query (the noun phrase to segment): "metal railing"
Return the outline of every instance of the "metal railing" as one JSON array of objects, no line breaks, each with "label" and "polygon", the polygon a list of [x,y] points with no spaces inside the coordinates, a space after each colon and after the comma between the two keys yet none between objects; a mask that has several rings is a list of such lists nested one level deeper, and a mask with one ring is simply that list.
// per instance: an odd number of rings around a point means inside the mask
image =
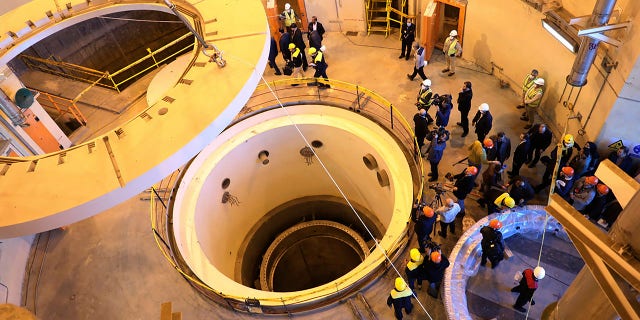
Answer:
[{"label": "metal railing", "polygon": [[[194,43],[192,42],[185,46],[179,48],[157,61],[157,56],[180,42],[191,37],[193,38],[193,34],[189,32],[155,50],[147,49],[148,54],[112,73],[108,71],[102,71],[62,61],[55,60],[55,58],[46,59],[23,54],[20,57],[26,66],[32,69],[83,82],[89,83],[93,86],[96,85],[115,90],[119,92],[123,85],[153,68],[158,68],[160,64],[170,59],[193,49]],[[147,64],[140,70],[131,70],[137,66]],[[121,80],[120,77],[126,77]]]},{"label": "metal railing", "polygon": [[[256,88],[253,95],[231,125],[258,113],[280,107],[280,102],[284,107],[303,104],[318,104],[334,106],[350,110],[374,121],[393,133],[399,143],[404,144],[413,154],[407,154],[407,160],[413,162],[414,186],[416,200],[421,199],[424,182],[424,175],[422,167],[422,159],[417,151],[418,146],[411,125],[391,103],[375,92],[357,85],[341,81],[310,78],[303,79],[287,79],[263,83]],[[179,170],[151,189],[150,217],[155,240],[162,253],[173,268],[189,281],[192,286],[214,301],[235,310],[247,312],[257,305],[262,313],[290,313],[293,309],[297,312],[307,310],[312,307],[305,304],[304,297],[287,298],[278,298],[256,301],[250,297],[233,296],[215,290],[204,283],[191,271],[178,252],[174,252],[175,245],[172,227],[171,201],[174,197],[174,186],[180,182],[183,171]],[[392,261],[396,259],[408,243],[411,233],[409,223],[401,236],[385,250]],[[361,279],[345,278],[339,283],[334,281],[341,292],[349,292],[353,289],[363,285]],[[370,262],[373,265],[380,265],[363,278],[370,278],[381,275],[389,265],[385,258]],[[259,307],[263,302],[277,303],[281,307]],[[330,85],[332,89],[323,89],[316,85],[320,83]],[[306,291],[305,298],[313,295]],[[352,283],[349,287],[344,287],[345,283]],[[409,207],[406,214],[409,222]],[[331,303],[338,300],[334,299],[326,302]],[[169,199],[168,203],[163,199]]]},{"label": "metal railing", "polygon": [[31,91],[32,91],[37,98],[37,101],[44,107],[56,110],[59,116],[53,119],[56,120],[68,114],[69,114],[79,123],[84,126],[88,125],[87,124],[87,120],[77,106],[76,101],[58,96],[50,93],[27,87]]}]

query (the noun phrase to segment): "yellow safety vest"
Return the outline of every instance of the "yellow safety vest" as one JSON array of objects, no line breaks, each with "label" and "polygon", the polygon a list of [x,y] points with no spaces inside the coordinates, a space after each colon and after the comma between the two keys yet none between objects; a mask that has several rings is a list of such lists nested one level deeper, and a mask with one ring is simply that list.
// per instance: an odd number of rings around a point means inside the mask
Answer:
[{"label": "yellow safety vest", "polygon": [[431,105],[432,101],[431,99],[427,100],[427,96],[431,93],[432,93],[430,87],[427,89],[421,89],[419,93],[418,100],[419,103],[426,107],[428,107]]},{"label": "yellow safety vest", "polygon": [[530,74],[527,74],[524,79],[523,82],[522,88],[523,92],[525,92],[533,85],[535,78],[531,79]]},{"label": "yellow safety vest", "polygon": [[419,260],[421,261],[417,261],[417,262],[412,260],[407,263],[407,268],[411,271],[412,271],[417,268],[423,263],[423,259]]},{"label": "yellow safety vest", "polygon": [[292,57],[297,58],[300,53],[301,52],[299,48],[296,48],[294,52],[292,53]]},{"label": "yellow safety vest", "polygon": [[457,53],[456,46],[458,42],[457,39],[454,38],[452,42],[450,43],[447,54],[450,56],[450,55],[455,54]]},{"label": "yellow safety vest", "polygon": [[291,24],[295,23],[296,16],[294,11],[292,10],[294,9],[289,9],[290,12],[284,11],[283,13],[285,17],[285,26],[290,28]]},{"label": "yellow safety vest", "polygon": [[406,289],[400,292],[394,289],[391,290],[390,294],[393,299],[396,299],[411,296],[413,293],[410,288],[407,287]]},{"label": "yellow safety vest", "polygon": [[319,51],[314,59],[314,62],[319,63],[317,62],[322,62],[323,57],[323,53]]},{"label": "yellow safety vest", "polygon": [[[526,93],[526,96],[528,100],[532,99],[538,94],[542,95],[542,88],[540,87],[536,88],[535,86],[531,86]],[[540,98],[527,104],[530,107],[538,107],[540,103],[541,97],[540,95]]]}]

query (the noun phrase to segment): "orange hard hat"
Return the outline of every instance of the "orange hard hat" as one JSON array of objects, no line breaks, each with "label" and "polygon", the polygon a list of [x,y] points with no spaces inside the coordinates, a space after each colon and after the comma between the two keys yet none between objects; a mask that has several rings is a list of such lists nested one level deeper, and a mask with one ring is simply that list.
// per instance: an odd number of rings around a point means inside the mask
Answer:
[{"label": "orange hard hat", "polygon": [[430,258],[432,262],[436,263],[440,263],[442,259],[440,252],[436,251],[434,251],[430,254]]},{"label": "orange hard hat", "polygon": [[492,148],[494,144],[493,145],[493,140],[492,140],[488,138],[486,139],[484,139],[483,142],[484,147],[488,148]]},{"label": "orange hard hat", "polygon": [[472,175],[476,175],[478,174],[478,170],[477,167],[473,166],[469,166],[466,170],[467,173]]},{"label": "orange hard hat", "polygon": [[571,167],[566,166],[568,167],[562,167],[562,173],[567,177],[573,177],[574,173],[574,169]]},{"label": "orange hard hat", "polygon": [[496,219],[492,219],[489,223],[489,226],[494,229],[500,229],[502,226],[502,222]]},{"label": "orange hard hat", "polygon": [[434,216],[434,211],[431,207],[425,206],[426,207],[422,208],[423,213],[426,217],[430,218]]},{"label": "orange hard hat", "polygon": [[585,178],[585,183],[593,186],[597,185],[599,181],[597,177],[593,176],[589,176]]},{"label": "orange hard hat", "polygon": [[605,184],[599,183],[596,188],[598,193],[602,195],[604,195],[608,194],[610,190],[609,189]]}]

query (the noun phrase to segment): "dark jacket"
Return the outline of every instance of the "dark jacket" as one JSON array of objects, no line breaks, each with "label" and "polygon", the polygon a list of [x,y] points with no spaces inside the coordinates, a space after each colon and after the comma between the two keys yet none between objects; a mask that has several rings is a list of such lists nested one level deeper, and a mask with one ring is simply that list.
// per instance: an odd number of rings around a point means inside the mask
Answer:
[{"label": "dark jacket", "polygon": [[496,255],[498,256],[504,254],[505,243],[504,242],[503,236],[501,232],[490,227],[485,225],[479,230],[482,236],[481,245],[483,252],[488,254],[493,250],[490,247],[491,243],[497,244],[497,251]]},{"label": "dark jacket", "polygon": [[436,163],[441,161],[444,151],[446,147],[446,140],[436,139],[433,141],[431,141],[427,155],[427,159],[431,162],[436,162]]},{"label": "dark jacket", "polygon": [[433,230],[433,226],[436,220],[437,216],[437,215],[432,216],[434,217],[429,218],[423,214],[418,217],[418,219],[416,223],[415,222],[414,230],[416,233],[419,239],[419,241],[423,239],[429,235]]},{"label": "dark jacket", "polygon": [[513,162],[516,163],[524,163],[527,159],[527,155],[530,149],[531,145],[529,140],[524,140],[519,143],[516,148],[514,152]]},{"label": "dark jacket", "polygon": [[460,92],[458,98],[457,103],[458,101],[458,110],[467,112],[470,110],[471,106],[471,102],[473,94],[472,89],[468,89],[470,90],[462,91]]},{"label": "dark jacket", "polygon": [[589,215],[589,218],[597,221],[600,217],[603,212],[608,201],[607,195],[603,195],[597,194],[591,202],[583,209],[582,213]]},{"label": "dark jacket", "polygon": [[274,61],[278,54],[278,49],[277,44],[275,38],[271,37],[270,50],[268,60],[273,61]]},{"label": "dark jacket", "polygon": [[[300,67],[302,67],[303,63],[302,57],[302,53],[301,49],[297,48],[291,56],[292,65],[297,68]],[[296,54],[297,52],[297,56]]]},{"label": "dark jacket", "polygon": [[415,32],[416,28],[414,23],[410,26],[406,26],[408,25],[406,23],[402,25],[401,32],[401,36],[402,42],[409,43],[409,44],[413,43],[413,42],[415,38]]},{"label": "dark jacket", "polygon": [[318,32],[319,31],[311,31],[309,34],[308,38],[309,42],[309,46],[312,47],[316,48],[319,51],[322,45],[322,38]]},{"label": "dark jacket", "polygon": [[469,176],[465,174],[464,169],[463,172],[454,176],[456,179],[454,186],[458,189],[452,192],[458,199],[465,199],[468,194],[472,191],[475,186],[475,176]]},{"label": "dark jacket", "polygon": [[[325,30],[321,22],[316,22],[317,26],[316,25],[316,29],[321,41],[323,40],[323,36],[325,32]],[[311,40],[311,34],[313,30],[313,22],[310,22],[307,29],[308,33],[309,40]]]},{"label": "dark jacket", "polygon": [[503,141],[499,143],[497,135],[489,137],[494,142],[494,146],[496,157],[495,159],[489,159],[492,160],[497,160],[502,163],[503,163],[510,157],[511,153],[511,142],[509,138],[505,136],[504,138],[503,136]]},{"label": "dark jacket", "polygon": [[445,255],[441,254],[441,263],[436,263],[428,259],[423,262],[424,275],[424,279],[432,283],[440,283],[444,277],[445,269],[450,266],[450,263]]},{"label": "dark jacket", "polygon": [[290,38],[291,40],[290,34],[285,32],[286,33],[281,34],[281,37],[279,41],[280,53],[281,51],[284,60],[287,61],[291,60],[291,53],[288,47],[288,46],[291,42]]},{"label": "dark jacket", "polygon": [[474,117],[472,121],[472,122],[475,126],[475,133],[485,134],[486,135],[491,130],[492,126],[492,121],[493,119],[491,114],[490,111],[486,111],[483,115],[479,110]]},{"label": "dark jacket", "polygon": [[445,102],[442,102],[442,106],[441,108],[440,106],[436,112],[436,124],[438,127],[441,126],[445,127],[447,126],[449,122],[450,114],[452,107],[452,105]]},{"label": "dark jacket", "polygon": [[[609,154],[608,159],[613,162],[613,163],[618,165],[619,168],[629,175],[632,176],[633,172],[632,173],[633,163],[633,159],[628,155],[621,159],[619,159],[620,157],[618,156],[616,151],[614,151]],[[620,160],[620,164],[616,163]]]},{"label": "dark jacket", "polygon": [[428,131],[428,125],[427,120],[426,118],[421,116],[420,113],[416,113],[414,116],[413,120],[415,125],[414,129],[416,137],[423,137],[427,135]]},{"label": "dark jacket", "polygon": [[539,131],[540,124],[535,124],[529,131],[531,147],[535,149],[540,149],[543,151],[551,144],[552,138],[552,132],[547,128],[544,133],[540,134]]},{"label": "dark jacket", "polygon": [[292,28],[291,33],[292,33],[291,40],[296,46],[302,50],[306,48],[306,45],[304,39],[303,41],[302,32],[299,28],[296,28],[295,32]]},{"label": "dark jacket", "polygon": [[520,204],[520,200],[524,200],[523,204],[530,200],[535,196],[535,192],[533,188],[529,182],[525,181],[523,186],[518,186],[514,183],[509,191],[509,195],[514,199],[516,204]]}]

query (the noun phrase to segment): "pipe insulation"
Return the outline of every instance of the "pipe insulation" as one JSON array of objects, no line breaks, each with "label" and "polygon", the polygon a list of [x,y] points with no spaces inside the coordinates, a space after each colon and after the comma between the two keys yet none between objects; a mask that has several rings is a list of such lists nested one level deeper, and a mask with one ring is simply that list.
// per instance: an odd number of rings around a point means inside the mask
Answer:
[{"label": "pipe insulation", "polygon": [[21,126],[26,123],[26,119],[24,115],[20,112],[18,108],[12,100],[8,97],[4,91],[0,90],[0,108],[9,118],[14,126]]},{"label": "pipe insulation", "polygon": [[[598,46],[601,41],[587,36],[583,36],[581,42],[579,49],[570,74],[567,77],[567,83],[572,86],[577,87],[583,87],[587,82],[587,77],[589,70],[595,59],[597,52]],[[588,22],[586,27],[589,28],[603,26],[609,21],[615,5],[616,0],[598,0],[594,7],[591,17]]]}]

